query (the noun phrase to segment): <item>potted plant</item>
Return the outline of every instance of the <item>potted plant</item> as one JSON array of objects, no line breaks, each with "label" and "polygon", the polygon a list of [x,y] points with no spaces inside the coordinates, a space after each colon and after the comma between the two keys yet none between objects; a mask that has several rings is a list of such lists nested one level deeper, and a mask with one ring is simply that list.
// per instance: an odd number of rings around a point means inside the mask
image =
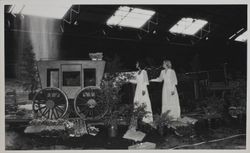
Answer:
[{"label": "potted plant", "polygon": [[164,113],[160,115],[158,115],[158,114],[154,116],[154,123],[155,127],[157,127],[159,133],[162,137],[165,133],[165,127],[170,127],[168,126],[172,123],[173,117],[169,116],[170,111],[171,110],[167,111]]},{"label": "potted plant", "polygon": [[146,105],[144,104],[140,104],[137,102],[135,102],[133,106],[132,104],[133,107],[131,108],[132,112],[131,110],[131,115],[129,115],[130,119],[130,122],[129,129],[133,128],[134,129],[138,129],[140,125],[142,125],[143,122],[142,121],[144,117],[147,117],[147,114],[150,112],[146,111]]},{"label": "potted plant", "polygon": [[117,85],[116,87],[114,83],[116,76],[113,74],[106,74],[103,79],[101,83],[101,88],[104,94],[103,95],[105,100],[108,105],[108,112],[105,118],[104,123],[108,128],[108,135],[111,137],[115,137],[117,134],[117,125],[118,111],[116,111],[117,109],[117,105],[120,101],[119,90],[120,89]]},{"label": "potted plant", "polygon": [[104,122],[108,129],[108,136],[111,137],[116,137],[118,133],[118,129],[119,119],[118,120],[119,116],[119,111],[115,111],[117,110],[113,111],[105,118]]},{"label": "potted plant", "polygon": [[107,73],[109,74],[105,74],[102,80],[101,84],[101,88],[104,94],[104,98],[109,107],[109,108],[105,121],[104,121],[108,128],[108,135],[111,137],[115,137],[117,134],[119,119],[119,118],[121,115],[121,114],[118,109],[119,104],[121,101],[121,96],[119,93],[122,86],[122,85],[126,83],[132,75],[131,74],[113,73]]}]

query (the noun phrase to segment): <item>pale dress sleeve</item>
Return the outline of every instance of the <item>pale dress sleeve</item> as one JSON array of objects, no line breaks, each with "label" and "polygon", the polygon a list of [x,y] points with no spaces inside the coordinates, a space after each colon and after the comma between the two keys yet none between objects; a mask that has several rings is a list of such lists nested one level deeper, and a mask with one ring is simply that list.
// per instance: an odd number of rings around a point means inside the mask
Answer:
[{"label": "pale dress sleeve", "polygon": [[146,71],[145,70],[141,71],[143,72],[143,82],[145,85],[149,85],[148,76]]},{"label": "pale dress sleeve", "polygon": [[177,84],[177,79],[176,74],[174,70],[172,70],[171,73],[170,77],[171,85],[171,91],[174,91],[175,87]]},{"label": "pale dress sleeve", "polygon": [[163,80],[163,75],[164,71],[163,73],[164,70],[162,70],[159,77],[155,79],[153,79],[150,81],[157,82],[162,82]]}]

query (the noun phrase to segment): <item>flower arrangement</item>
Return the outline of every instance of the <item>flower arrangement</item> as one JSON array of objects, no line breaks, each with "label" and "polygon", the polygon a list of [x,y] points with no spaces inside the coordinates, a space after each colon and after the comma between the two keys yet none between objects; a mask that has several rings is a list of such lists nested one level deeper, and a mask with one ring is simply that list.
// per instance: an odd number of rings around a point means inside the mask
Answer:
[{"label": "flower arrangement", "polygon": [[230,109],[228,111],[231,117],[232,116],[234,118],[238,118],[238,116],[244,114],[246,112],[246,108],[244,107],[239,107],[241,106],[237,107],[232,106],[228,108]]},{"label": "flower arrangement", "polygon": [[42,118],[34,119],[31,121],[30,120],[30,125],[38,126],[38,125],[53,126],[66,125],[64,126],[68,125],[71,125],[70,121],[69,121],[65,119],[58,119],[54,120],[48,119],[44,117],[40,117]]},{"label": "flower arrangement", "polygon": [[93,60],[102,60],[103,56],[103,53],[98,52],[96,53],[89,53],[89,57]]}]

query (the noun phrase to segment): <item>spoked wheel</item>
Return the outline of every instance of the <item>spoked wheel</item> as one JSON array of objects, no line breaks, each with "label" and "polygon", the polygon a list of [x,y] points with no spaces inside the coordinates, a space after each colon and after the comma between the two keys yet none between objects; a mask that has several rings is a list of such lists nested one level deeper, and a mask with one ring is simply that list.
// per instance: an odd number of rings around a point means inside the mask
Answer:
[{"label": "spoked wheel", "polygon": [[37,114],[38,117],[42,117],[42,116],[48,119],[55,119],[62,118],[66,113],[68,109],[68,101],[67,97],[64,92],[57,88],[52,88],[48,87],[50,88],[45,88],[41,90],[34,96],[33,103],[33,109]]},{"label": "spoked wheel", "polygon": [[84,120],[96,120],[101,118],[106,114],[108,110],[108,106],[104,99],[103,93],[100,88],[93,86],[89,87],[86,87],[79,91],[74,101],[74,108],[76,112],[76,114]]}]

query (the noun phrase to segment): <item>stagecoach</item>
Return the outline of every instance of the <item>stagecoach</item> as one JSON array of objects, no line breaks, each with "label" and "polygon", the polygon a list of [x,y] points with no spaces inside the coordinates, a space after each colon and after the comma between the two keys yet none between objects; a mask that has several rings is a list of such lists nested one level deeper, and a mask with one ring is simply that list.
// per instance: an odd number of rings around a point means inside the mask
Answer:
[{"label": "stagecoach", "polygon": [[84,120],[95,120],[100,119],[107,113],[108,107],[103,98],[102,91],[100,88],[100,84],[104,73],[105,61],[101,60],[41,60],[37,62],[38,76],[41,86],[41,90],[37,91],[33,98],[33,109],[37,117],[44,117],[48,119],[54,119],[70,117],[70,115],[68,115],[73,113],[79,117]]}]

